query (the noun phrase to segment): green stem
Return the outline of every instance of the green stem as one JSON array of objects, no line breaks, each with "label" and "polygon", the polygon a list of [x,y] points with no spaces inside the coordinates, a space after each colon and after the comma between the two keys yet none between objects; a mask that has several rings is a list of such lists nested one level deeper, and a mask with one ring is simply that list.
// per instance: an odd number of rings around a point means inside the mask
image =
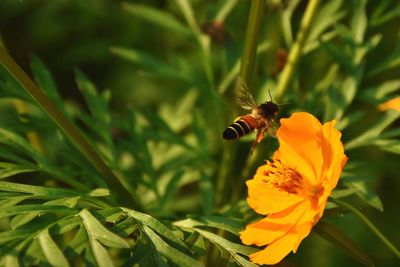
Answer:
[{"label": "green stem", "polygon": [[132,196],[122,184],[121,182],[109,167],[105,163],[96,151],[84,137],[73,123],[69,121],[66,117],[32,80],[18,65],[6,51],[0,46],[0,62],[5,68],[37,103],[53,120],[77,148],[102,175],[107,181],[110,187],[116,190],[115,195],[120,202],[126,204],[134,205],[138,207],[138,203],[133,202]]},{"label": "green stem", "polygon": [[319,4],[319,0],[310,0],[308,4],[304,15],[301,24],[301,28],[297,34],[295,42],[292,46],[288,55],[288,59],[282,72],[279,79],[276,91],[277,93],[275,99],[279,100],[283,97],[292,78],[295,69],[299,59],[302,53],[303,46],[310,28],[313,19],[316,13],[317,8]]},{"label": "green stem", "polygon": [[350,205],[345,202],[338,199],[330,199],[330,200],[338,205],[347,209],[353,213],[355,215],[370,228],[375,235],[387,246],[387,248],[391,250],[396,256],[400,258],[400,251],[383,235],[367,217],[356,208]]},{"label": "green stem", "polygon": [[219,11],[215,17],[215,21],[223,22],[236,5],[237,5],[238,1],[239,0],[227,0],[223,6]]},{"label": "green stem", "polygon": [[[238,80],[243,81],[247,85],[251,84],[251,80],[253,73],[254,68],[256,61],[257,51],[259,35],[261,27],[265,4],[265,0],[252,0],[250,8],[245,40],[244,48],[242,56]],[[232,187],[231,192],[232,192],[231,197],[240,194],[237,190],[240,190],[240,187]],[[227,177],[225,177],[222,183],[222,187],[226,188]],[[231,156],[228,160],[233,160]],[[235,184],[231,182],[232,186]]]},{"label": "green stem", "polygon": [[255,64],[259,35],[262,23],[263,13],[264,15],[265,0],[252,0],[249,15],[244,46],[244,50],[242,55],[241,66],[239,74],[240,77],[245,84],[249,85],[251,80]]}]

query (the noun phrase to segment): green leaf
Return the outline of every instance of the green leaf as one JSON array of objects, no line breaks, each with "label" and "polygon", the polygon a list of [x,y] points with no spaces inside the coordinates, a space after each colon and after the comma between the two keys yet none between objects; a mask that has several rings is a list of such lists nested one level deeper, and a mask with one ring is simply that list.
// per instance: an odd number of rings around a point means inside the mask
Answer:
[{"label": "green leaf", "polygon": [[351,20],[351,27],[353,35],[353,38],[357,44],[361,44],[363,42],[365,33],[367,28],[367,21],[366,8],[367,0],[353,0],[352,3],[353,3],[353,7],[354,13]]},{"label": "green leaf", "polygon": [[228,251],[232,254],[238,253],[247,256],[258,251],[258,249],[249,246],[245,246],[231,242],[213,233],[203,230],[197,228],[193,229],[203,236],[211,242]]},{"label": "green leaf", "polygon": [[81,217],[90,238],[98,240],[108,247],[121,248],[129,248],[129,245],[124,239],[108,230],[87,210],[83,209],[79,214]]},{"label": "green leaf", "polygon": [[379,5],[375,8],[373,14],[372,13],[372,18],[369,22],[372,27],[378,27],[385,23],[389,22],[391,20],[396,18],[400,16],[400,4],[398,1],[397,6],[393,6],[393,4],[390,0],[388,1],[384,0],[386,1],[379,1]]},{"label": "green leaf", "polygon": [[326,41],[321,40],[321,47],[325,49],[326,52],[338,63],[345,69],[346,73],[351,73],[354,71],[354,67],[350,57],[348,57],[344,52],[343,54],[343,49],[340,48],[330,43],[324,42]]},{"label": "green leaf", "polygon": [[347,142],[345,145],[345,150],[348,151],[350,150],[361,146],[370,145],[373,140],[374,142],[374,139],[378,138],[382,131],[398,118],[400,117],[400,113],[396,111],[392,110],[389,110],[385,112],[384,111],[383,115],[378,122],[360,135],[352,140]]},{"label": "green leaf", "polygon": [[24,166],[6,162],[0,162],[0,179],[1,179],[16,175],[16,174],[34,172],[39,170],[37,169],[32,167]]},{"label": "green leaf", "polygon": [[60,267],[65,267],[70,265],[62,252],[58,247],[54,241],[49,234],[47,229],[43,231],[38,235],[38,237],[39,243],[43,253],[49,263],[53,266]]},{"label": "green leaf", "polygon": [[382,60],[377,64],[367,73],[366,77],[368,78],[376,75],[381,73],[382,72],[387,71],[393,68],[400,66],[400,43],[398,43],[394,51],[389,56]]},{"label": "green leaf", "polygon": [[400,141],[392,139],[393,140],[385,139],[378,139],[380,140],[375,140],[372,144],[387,152],[389,152],[395,154],[400,155]]},{"label": "green leaf", "polygon": [[202,237],[199,233],[194,231],[194,232],[190,234],[190,235],[185,241],[185,242],[191,249],[195,254],[201,255],[205,255],[206,249],[206,247],[203,236]]},{"label": "green leaf", "polygon": [[343,117],[335,127],[337,129],[341,131],[342,130],[347,128],[353,124],[357,122],[364,116],[366,112],[364,111],[352,111],[352,112],[347,115],[348,116]]},{"label": "green leaf", "polygon": [[334,199],[346,197],[350,195],[354,194],[359,190],[356,188],[349,188],[347,189],[336,189],[331,193],[330,197],[334,198]]},{"label": "green leaf", "polygon": [[320,221],[314,228],[315,232],[326,240],[332,244],[345,252],[350,256],[364,265],[373,267],[375,265],[371,258],[348,236],[338,228],[333,225]]},{"label": "green leaf", "polygon": [[29,142],[24,138],[4,128],[0,128],[0,143],[3,143],[23,152],[36,161],[40,168],[54,175],[54,178],[57,178],[64,182],[69,184],[77,188],[82,189],[86,189],[85,185],[81,183],[67,175],[64,174],[64,170],[63,172],[46,157],[33,148]]},{"label": "green leaf", "polygon": [[179,171],[175,173],[169,181],[167,185],[164,193],[161,200],[159,201],[164,208],[171,200],[178,189],[179,184],[183,176],[184,171]]},{"label": "green leaf", "polygon": [[49,205],[31,204],[27,204],[29,205],[24,205],[8,207],[2,208],[0,211],[0,218],[4,218],[15,215],[20,214],[32,212],[54,213],[71,214],[72,214],[78,211],[74,209],[71,209],[56,205]]},{"label": "green leaf", "polygon": [[26,193],[43,196],[45,196],[52,199],[55,198],[70,197],[74,197],[82,195],[82,193],[81,192],[65,189],[51,188],[49,187],[35,186],[23,184],[7,182],[1,182],[0,180],[0,190],[5,191],[11,192]]},{"label": "green leaf", "polygon": [[174,244],[180,249],[188,253],[190,253],[190,251],[182,240],[176,237],[176,236],[170,229],[160,222],[154,218],[149,215],[135,211],[126,208],[122,208],[122,210],[127,213],[126,214],[142,224],[152,229],[165,238],[170,241]]},{"label": "green leaf", "polygon": [[159,115],[149,110],[146,113],[146,117],[150,122],[152,126],[152,130],[155,131],[161,140],[171,143],[179,144],[187,148],[192,148],[183,140],[181,135],[180,135],[171,128]]},{"label": "green leaf", "polygon": [[372,87],[366,88],[368,89],[363,90],[362,95],[363,98],[369,101],[374,101],[375,105],[379,100],[380,102],[389,94],[395,92],[400,88],[400,79],[395,79],[397,80],[392,80],[381,83],[379,83],[379,85]]},{"label": "green leaf", "polygon": [[13,217],[10,223],[10,227],[13,229],[15,229],[24,225],[28,223],[40,215],[40,212],[28,212],[30,213],[17,215]]},{"label": "green leaf", "polygon": [[111,53],[136,64],[148,71],[153,72],[158,74],[156,75],[163,76],[169,78],[181,80],[190,83],[193,81],[186,75],[179,70],[174,69],[173,67],[155,58],[151,55],[143,51],[136,50],[123,48],[119,47],[111,47],[110,49]]},{"label": "green leaf", "polygon": [[214,209],[214,190],[212,181],[211,176],[204,172],[201,172],[201,178],[199,186],[200,186],[201,201],[203,212],[203,214],[208,215],[212,213]]},{"label": "green leaf", "polygon": [[135,16],[145,20],[158,26],[165,28],[174,32],[180,36],[184,36],[188,38],[192,38],[194,37],[191,31],[174,17],[169,14],[170,13],[165,12],[160,9],[156,9],[149,6],[150,5],[134,4],[124,2],[122,4],[122,8]]},{"label": "green leaf", "polygon": [[43,205],[58,205],[65,206],[69,208],[73,208],[77,206],[78,203],[81,198],[80,196],[75,196],[77,197],[66,198],[62,198],[48,201]]},{"label": "green leaf", "polygon": [[11,206],[14,206],[19,203],[27,199],[32,198],[32,196],[23,195],[21,196],[8,197],[5,199],[0,201],[0,207],[3,208]]},{"label": "green leaf", "polygon": [[190,218],[183,220],[174,222],[174,226],[175,225],[179,227],[188,228],[192,229],[198,226],[201,226],[212,227],[228,231],[236,235],[238,235],[240,231],[243,227],[243,223],[235,219],[227,217],[219,216],[201,216],[197,217]]},{"label": "green leaf", "polygon": [[19,259],[18,255],[11,254],[7,254],[7,255],[3,257],[3,262],[5,267],[20,267]]},{"label": "green leaf", "polygon": [[39,86],[49,98],[50,99],[66,114],[65,112],[64,103],[57,90],[57,88],[53,79],[50,73],[46,67],[40,59],[36,55],[32,55],[31,58],[31,67],[35,80]]},{"label": "green leaf", "polygon": [[75,72],[75,76],[78,88],[83,96],[93,118],[97,126],[102,126],[97,130],[108,130],[110,122],[110,117],[108,109],[108,103],[111,96],[110,91],[106,90],[101,93],[99,93],[95,85],[88,79],[84,73],[76,69]]},{"label": "green leaf", "polygon": [[340,10],[343,0],[333,0],[335,1],[330,1],[323,5],[319,9],[314,19],[313,18],[313,23],[309,33],[306,40],[305,45],[306,46],[310,43],[316,41],[319,37],[324,32],[328,29],[336,24],[345,16],[345,12]]},{"label": "green leaf", "polygon": [[38,162],[41,162],[43,158],[41,154],[32,147],[28,141],[15,133],[3,128],[0,128],[0,143],[2,143],[13,147],[18,150],[23,152],[30,156],[33,159]]},{"label": "green leaf", "polygon": [[383,205],[378,195],[368,186],[366,184],[364,181],[359,181],[355,182],[345,182],[344,184],[349,188],[355,190],[356,193],[364,202],[382,212],[383,212]]},{"label": "green leaf", "polygon": [[153,230],[148,227],[144,225],[142,227],[145,233],[149,238],[154,245],[158,252],[162,254],[162,255],[178,265],[179,266],[193,267],[194,266],[202,266],[204,265],[189,256],[183,253],[169,245],[160,238]]},{"label": "green leaf", "polygon": [[65,250],[68,256],[69,255],[80,255],[85,248],[85,244],[86,245],[88,246],[87,250],[90,250],[90,247],[88,241],[89,238],[87,233],[85,227],[83,226],[79,223],[80,226],[78,231],[70,242],[68,242],[67,247]]},{"label": "green leaf", "polygon": [[233,243],[221,237],[210,232],[201,230],[196,228],[195,230],[211,242],[218,246],[221,250],[224,250],[228,252],[236,262],[242,266],[250,267],[254,267],[259,266],[243,258],[242,256],[241,256],[237,254],[242,254],[247,256],[257,251],[259,251],[258,250],[251,247],[241,245]]},{"label": "green leaf", "polygon": [[91,239],[90,241],[93,252],[94,255],[97,263],[100,267],[110,267],[114,266],[109,254],[107,251],[100,242],[95,239]]},{"label": "green leaf", "polygon": [[109,196],[110,194],[110,190],[105,188],[97,188],[88,193],[88,195],[95,197]]}]

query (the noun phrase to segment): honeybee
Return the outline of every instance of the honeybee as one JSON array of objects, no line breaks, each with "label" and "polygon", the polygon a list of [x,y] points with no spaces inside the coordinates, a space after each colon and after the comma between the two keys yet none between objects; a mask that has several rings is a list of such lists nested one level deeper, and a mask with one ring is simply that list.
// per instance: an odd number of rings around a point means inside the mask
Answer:
[{"label": "honeybee", "polygon": [[232,124],[225,129],[222,135],[224,139],[229,140],[238,139],[245,135],[257,130],[257,135],[255,140],[252,145],[251,152],[253,151],[256,145],[262,141],[265,133],[274,136],[277,128],[277,124],[274,120],[279,110],[278,105],[272,102],[272,98],[270,94],[271,100],[258,105],[245,84],[239,84],[238,88],[236,91],[236,96],[238,104],[244,109],[252,111],[250,113],[240,116],[234,120]]}]

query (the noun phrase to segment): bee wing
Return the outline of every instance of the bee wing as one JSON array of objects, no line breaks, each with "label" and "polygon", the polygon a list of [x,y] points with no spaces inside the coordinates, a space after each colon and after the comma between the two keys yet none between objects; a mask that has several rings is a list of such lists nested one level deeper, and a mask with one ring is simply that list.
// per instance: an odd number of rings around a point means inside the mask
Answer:
[{"label": "bee wing", "polygon": [[236,94],[236,100],[239,105],[244,109],[249,110],[257,106],[257,104],[254,98],[250,92],[247,86],[243,80],[239,78],[236,85],[235,96]]}]

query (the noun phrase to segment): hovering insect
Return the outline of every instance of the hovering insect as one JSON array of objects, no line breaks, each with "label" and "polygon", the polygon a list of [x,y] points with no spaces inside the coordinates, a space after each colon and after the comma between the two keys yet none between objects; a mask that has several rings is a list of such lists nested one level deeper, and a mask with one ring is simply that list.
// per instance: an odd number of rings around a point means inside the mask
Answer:
[{"label": "hovering insect", "polygon": [[277,127],[277,125],[274,120],[279,110],[278,105],[272,102],[272,98],[270,94],[271,101],[267,101],[259,105],[256,102],[245,84],[241,83],[238,87],[236,95],[238,104],[244,109],[251,110],[251,113],[237,117],[232,124],[225,129],[222,135],[224,139],[229,140],[238,139],[245,135],[246,135],[255,130],[258,130],[256,138],[252,145],[251,152],[252,152],[257,144],[260,143],[266,133],[270,135],[274,135]]}]

